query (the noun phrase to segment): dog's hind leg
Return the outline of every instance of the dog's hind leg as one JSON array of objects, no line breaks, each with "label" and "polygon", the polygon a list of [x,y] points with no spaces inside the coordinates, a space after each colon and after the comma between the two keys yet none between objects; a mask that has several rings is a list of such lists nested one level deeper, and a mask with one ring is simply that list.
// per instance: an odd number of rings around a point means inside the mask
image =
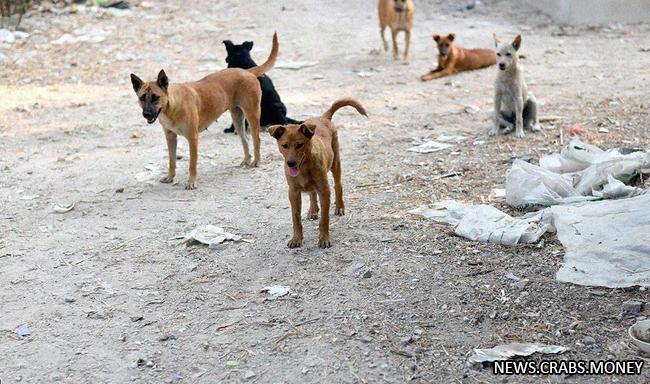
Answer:
[{"label": "dog's hind leg", "polygon": [[334,154],[332,169],[335,187],[335,215],[340,216],[345,215],[345,208],[343,199],[342,176],[342,172],[339,149],[339,144],[337,134],[335,133],[332,139],[332,147]]},{"label": "dog's hind leg", "polygon": [[246,131],[244,119],[244,114],[241,108],[236,107],[231,109],[231,115],[234,127],[237,134],[240,138],[242,145],[244,153],[244,159],[241,165],[245,166],[249,164],[251,158],[248,137]]},{"label": "dog's hind leg", "polygon": [[248,121],[251,135],[253,139],[254,152],[253,157],[253,161],[248,164],[252,167],[257,167],[259,163],[261,155],[260,152],[260,114],[261,114],[259,101],[257,103],[244,109],[244,113],[247,121]]},{"label": "dog's hind leg", "polygon": [[532,92],[528,92],[528,100],[523,113],[524,127],[529,128],[534,132],[540,132],[541,128],[538,117],[538,110],[537,101],[535,97]]},{"label": "dog's hind leg", "polygon": [[310,208],[308,212],[307,218],[310,220],[317,220],[318,218],[319,207],[318,206],[317,193],[315,190],[310,192]]}]

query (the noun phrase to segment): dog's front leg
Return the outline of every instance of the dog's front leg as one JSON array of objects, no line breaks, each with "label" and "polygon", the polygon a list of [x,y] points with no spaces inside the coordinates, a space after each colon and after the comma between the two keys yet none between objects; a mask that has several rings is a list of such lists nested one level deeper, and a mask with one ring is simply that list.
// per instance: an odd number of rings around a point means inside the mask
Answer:
[{"label": "dog's front leg", "polygon": [[196,136],[192,136],[188,137],[189,148],[190,152],[189,171],[189,176],[188,181],[185,188],[189,190],[197,189],[197,171],[198,149],[198,133]]},{"label": "dog's front leg", "polygon": [[176,162],[177,140],[177,134],[172,131],[164,130],[165,135],[167,143],[168,151],[168,171],[165,177],[163,177],[159,182],[166,183],[172,183],[175,176]]},{"label": "dog's front leg", "polygon": [[408,64],[409,62],[409,54],[410,46],[411,34],[411,30],[406,28],[405,33],[405,43],[404,60],[403,58],[404,64]]},{"label": "dog's front leg", "polygon": [[399,50],[397,42],[397,38],[398,30],[392,27],[391,26],[391,31],[393,47],[393,54],[394,60],[397,60],[399,57]]},{"label": "dog's front leg", "polygon": [[318,203],[317,193],[315,190],[310,192],[310,208],[308,212],[307,217],[309,220],[317,220],[318,218],[318,214],[319,210]]},{"label": "dog's front leg", "polygon": [[290,248],[297,248],[302,246],[303,238],[303,229],[301,221],[301,209],[302,197],[300,191],[289,187],[289,198],[291,206],[292,213],[293,235],[292,239],[290,239],[287,245]]},{"label": "dog's front leg", "polygon": [[319,198],[321,206],[321,217],[319,225],[319,247],[324,249],[331,247],[331,243],[329,233],[329,215],[331,195],[328,179],[326,177],[325,180],[321,180],[318,184],[320,188],[318,189]]},{"label": "dog's front leg", "polygon": [[500,91],[496,90],[494,100],[494,114],[495,112],[494,121],[494,125],[488,132],[488,136],[494,136],[498,134],[500,127],[501,113],[502,99],[502,95]]},{"label": "dog's front leg", "polygon": [[515,133],[517,138],[524,138],[523,119],[523,114],[524,104],[523,97],[520,97],[515,100],[515,110],[516,128]]}]

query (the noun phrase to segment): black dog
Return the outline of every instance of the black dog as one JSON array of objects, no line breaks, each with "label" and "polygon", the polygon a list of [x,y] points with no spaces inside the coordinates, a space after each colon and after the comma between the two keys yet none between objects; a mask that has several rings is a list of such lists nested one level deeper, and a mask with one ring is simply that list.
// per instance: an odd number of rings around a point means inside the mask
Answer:
[{"label": "black dog", "polygon": [[[262,90],[261,111],[260,126],[266,126],[276,124],[300,124],[303,123],[286,117],[287,110],[275,88],[270,77],[264,75],[258,78]],[[226,60],[229,68],[239,68],[248,69],[257,66],[250,55],[253,45],[253,41],[247,41],[240,45],[235,45],[229,40],[223,41],[228,54]],[[235,130],[233,124],[223,131],[227,133],[233,133]]]}]

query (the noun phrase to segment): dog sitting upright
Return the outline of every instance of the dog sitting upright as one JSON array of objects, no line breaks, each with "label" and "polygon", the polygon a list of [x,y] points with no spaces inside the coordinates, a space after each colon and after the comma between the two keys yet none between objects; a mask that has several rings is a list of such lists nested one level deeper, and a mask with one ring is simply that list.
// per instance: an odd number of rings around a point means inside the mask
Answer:
[{"label": "dog sitting upright", "polygon": [[396,61],[399,56],[399,50],[396,39],[398,32],[405,31],[405,38],[404,63],[407,64],[409,60],[409,55],[411,32],[413,25],[413,20],[415,12],[415,7],[412,0],[379,0],[378,6],[378,10],[380,25],[380,33],[385,51],[388,51],[388,44],[385,38],[384,33],[386,27],[390,27],[393,47],[393,55]]},{"label": "dog sitting upright", "polygon": [[321,117],[311,118],[300,125],[276,125],[269,127],[269,133],[277,140],[279,149],[285,160],[285,173],[289,189],[289,199],[291,204],[293,228],[293,237],[288,243],[289,248],[301,247],[303,242],[303,229],[301,221],[302,192],[310,192],[310,207],[307,218],[313,220],[317,220],[319,211],[318,200],[320,200],[321,218],[319,225],[319,248],[329,248],[331,244],[329,232],[330,188],[327,172],[332,171],[335,185],[335,214],[342,216],[345,212],[341,179],[341,163],[337,130],[331,122],[332,117],[337,110],[345,106],[352,106],[362,115],[367,116],[365,108],[357,101],[353,99],[339,99]]},{"label": "dog sitting upright", "polygon": [[[261,91],[257,77],[261,76],[274,66],[279,48],[277,34],[274,34],[272,50],[265,64],[246,70],[237,68],[229,68],[211,74],[196,82],[176,84],[170,84],[167,76],[163,70],[159,72],[157,80],[144,83],[138,76],[131,74],[131,82],[139,100],[143,116],[151,125],[159,118],[167,140],[169,160],[168,174],[160,181],[164,183],[171,183],[175,177],[176,161],[177,136],[182,135],[188,140],[190,153],[189,176],[185,189],[195,189],[197,184],[198,137],[200,132],[205,131],[225,110],[230,110],[233,122],[241,140],[244,152],[244,160],[241,164],[256,167],[260,162],[260,113]],[[254,157],[251,161],[248,139],[244,125],[244,117],[250,123],[254,146]]]},{"label": "dog sitting upright", "polygon": [[[258,77],[262,92],[261,111],[260,125],[264,127],[273,124],[300,124],[301,122],[286,117],[287,112],[286,108],[276,90],[270,77],[266,75]],[[254,44],[252,41],[247,41],[242,44],[237,45],[228,39],[222,42],[225,45],[227,52],[226,60],[228,68],[237,68],[248,69],[257,66],[250,54]],[[226,128],[223,132],[230,133],[235,131],[234,124],[230,128]]]},{"label": "dog sitting upright", "polygon": [[537,112],[537,103],[533,93],[529,92],[524,77],[523,68],[518,62],[518,51],[521,46],[522,39],[519,34],[512,43],[501,44],[494,34],[496,50],[497,48],[498,73],[495,85],[494,105],[495,109],[495,126],[488,131],[490,136],[511,132],[514,125],[516,137],[524,138],[524,127],[536,132],[540,130]]},{"label": "dog sitting upright", "polygon": [[455,34],[450,34],[446,36],[441,36],[434,33],[433,38],[437,44],[439,53],[438,58],[438,67],[421,77],[422,82],[452,75],[459,72],[484,68],[496,64],[496,56],[494,51],[490,49],[466,49],[459,47],[454,44],[455,38]]}]

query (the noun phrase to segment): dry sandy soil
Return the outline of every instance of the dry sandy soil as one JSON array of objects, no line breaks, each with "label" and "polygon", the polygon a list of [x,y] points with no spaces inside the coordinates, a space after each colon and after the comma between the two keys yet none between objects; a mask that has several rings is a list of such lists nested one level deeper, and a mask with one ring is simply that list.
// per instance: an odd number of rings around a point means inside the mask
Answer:
[{"label": "dry sandy soil", "polygon": [[[628,343],[625,330],[635,320],[621,315],[621,304],[628,299],[649,300],[646,290],[590,288],[559,283],[553,277],[563,259],[563,247],[549,234],[543,246],[508,247],[475,243],[454,236],[450,229],[409,214],[409,210],[439,198],[485,203],[490,189],[502,187],[511,158],[559,151],[559,131],[577,123],[589,130],[588,141],[601,146],[647,147],[650,25],[563,29],[514,1],[485,1],[472,10],[461,11],[462,1],[418,1],[411,65],[405,66],[381,51],[374,0],[352,1],[202,1],[156,1],[117,15],[104,12],[33,13],[22,22],[31,37],[0,49],[0,304],[0,380],[4,383],[305,383],[650,382],[649,369],[640,377],[495,377],[489,368],[467,366],[467,359],[473,348],[523,341],[563,345],[570,349],[561,359],[647,359]],[[240,169],[241,149],[237,136],[222,134],[230,119],[225,116],[200,138],[199,189],[189,192],[182,187],[187,175],[187,144],[181,139],[177,185],[157,183],[166,163],[166,148],[159,124],[146,125],[127,77],[131,71],[150,79],[164,67],[172,82],[193,80],[225,66],[222,40],[255,40],[253,55],[259,62],[267,56],[274,29],[280,34],[281,61],[316,63],[300,70],[273,69],[270,73],[293,118],[320,115],[336,98],[351,94],[364,102],[371,116],[367,119],[346,108],[334,117],[341,133],[347,216],[332,219],[333,248],[317,248],[317,222],[305,223],[305,246],[297,251],[286,248],[292,225],[281,160],[272,138],[263,133],[263,162],[258,169]],[[494,68],[423,84],[417,78],[433,66],[436,54],[430,33],[455,31],[462,46],[491,46],[492,31],[509,38],[524,33],[523,52],[530,86],[542,104],[542,115],[560,117],[524,139],[484,137],[490,122]],[[173,238],[203,224],[219,225],[254,242],[224,244],[215,249],[183,245]],[[434,138],[443,133],[473,136],[480,144],[459,143],[453,150],[425,155],[405,151],[414,139]],[[276,299],[260,291],[271,284],[291,286],[291,294]],[[76,201],[75,210],[65,214],[52,213],[54,203]],[[67,33],[92,41],[52,43]],[[27,323],[32,335],[19,341],[14,330]],[[516,284],[503,276],[514,274],[528,283]]]}]

